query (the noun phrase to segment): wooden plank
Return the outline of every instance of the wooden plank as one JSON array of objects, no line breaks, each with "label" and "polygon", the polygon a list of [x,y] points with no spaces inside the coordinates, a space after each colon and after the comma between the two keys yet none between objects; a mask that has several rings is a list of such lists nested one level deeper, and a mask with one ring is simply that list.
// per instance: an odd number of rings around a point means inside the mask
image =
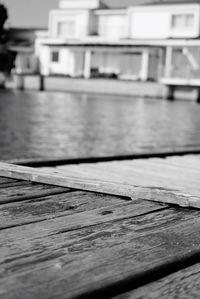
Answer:
[{"label": "wooden plank", "polygon": [[0,281],[2,298],[11,299],[22,298],[73,298],[84,294],[84,298],[106,298],[110,297],[120,290],[136,285],[138,281],[159,271],[163,273],[167,267],[183,262],[188,258],[200,251],[199,233],[200,225],[200,213],[196,211],[170,209],[144,214],[140,216],[132,217],[128,214],[135,203],[126,204],[123,213],[125,219],[120,219],[118,213],[104,215],[105,221],[101,223],[95,219],[100,217],[100,210],[94,217],[94,211],[85,212],[65,217],[62,217],[62,227],[53,219],[36,225],[20,227],[0,231],[0,245],[4,254],[1,258],[1,276]]},{"label": "wooden plank", "polygon": [[200,177],[200,169],[197,171],[187,170],[175,167],[171,167],[165,163],[165,164],[160,165],[151,161],[131,161],[127,162],[100,163],[93,165],[69,166],[55,168],[60,172],[64,174],[68,172],[73,176],[80,178],[86,177],[92,180],[101,180],[103,178],[110,182],[119,182],[117,183],[123,182],[130,185],[137,184],[141,186],[153,186],[169,188],[174,189],[181,190],[185,192],[188,188],[197,195],[200,193],[200,187],[199,183]]},{"label": "wooden plank", "polygon": [[[165,210],[167,206],[160,205],[156,203],[137,200],[136,202],[128,201],[124,201],[106,205],[102,208],[97,208],[92,204],[88,204],[89,209],[85,211],[83,206],[83,213],[80,207],[78,212],[60,217],[57,213],[53,214],[58,218],[53,218],[45,221],[32,224],[27,224],[22,226],[14,227],[7,229],[1,229],[0,234],[0,247],[2,244],[4,255],[1,256],[0,263],[9,258],[12,253],[12,258],[16,259],[20,256],[28,255],[32,256],[37,248],[37,246],[33,246],[34,242],[43,244],[43,242],[49,242],[50,249],[53,244],[53,250],[60,246],[59,239],[68,232],[73,232],[69,235],[76,235],[75,231],[85,229],[89,232],[91,227],[107,223],[112,223],[118,220],[122,220],[137,217],[141,215],[145,215],[156,211]],[[67,243],[71,241],[71,237],[65,240]],[[87,196],[87,200],[91,198]],[[87,234],[84,235],[87,239]],[[39,245],[39,252],[41,248]]]},{"label": "wooden plank", "polygon": [[10,203],[12,202],[28,200],[32,198],[40,198],[46,196],[70,191],[69,189],[60,187],[50,186],[42,184],[37,184],[29,182],[20,182],[19,186],[16,182],[14,185],[6,186],[6,188],[1,188],[0,191],[0,204]]},{"label": "wooden plank", "polygon": [[[76,192],[62,193],[49,196],[42,197],[38,197],[34,199],[6,204],[0,206],[0,230],[10,227],[23,225],[31,223],[43,221],[49,219],[60,217],[91,210],[99,208],[107,207],[111,207],[115,205],[123,204],[124,200],[117,197],[87,192],[80,192]],[[147,204],[145,211],[148,212],[152,210],[157,209],[157,206],[151,204]],[[137,210],[137,204],[136,207]]]},{"label": "wooden plank", "polygon": [[179,158],[173,159],[169,158],[163,159],[158,159],[155,158],[146,160],[141,160],[135,161],[135,163],[134,164],[139,166],[139,163],[137,165],[137,162],[142,162],[143,163],[153,167],[158,167],[158,169],[162,167],[165,167],[167,171],[171,174],[172,169],[173,170],[176,172],[180,171],[181,175],[184,175],[184,173],[188,173],[188,172],[192,175],[199,174],[200,168],[200,162],[199,160],[195,160],[192,164],[192,160],[181,159]]},{"label": "wooden plank", "polygon": [[16,182],[16,180],[4,177],[0,177],[0,185],[10,183]]},{"label": "wooden plank", "polygon": [[30,182],[28,181],[20,181],[16,180],[15,182],[11,182],[3,184],[0,184],[0,188],[2,192],[3,189],[9,188],[18,187],[26,186],[30,185]]},{"label": "wooden plank", "polygon": [[119,162],[119,161],[107,163],[101,163],[85,165],[67,166],[58,167],[56,168],[59,172],[71,174],[71,176],[77,177],[81,178],[86,177],[91,180],[100,180],[103,178],[109,182],[122,183],[130,185],[137,185],[145,187],[154,187],[166,189],[170,190],[176,190],[176,193],[188,194],[199,197],[200,191],[200,187],[199,183],[200,177],[200,164],[198,169],[193,169],[186,167],[182,167],[168,164],[168,159],[149,159],[147,160],[136,160]]},{"label": "wooden plank", "polygon": [[[111,165],[113,172],[120,168],[122,173],[121,176],[125,176],[127,172],[131,177],[127,181],[132,181],[131,173],[133,177],[134,176],[138,175],[140,179],[140,184],[142,184],[143,177],[147,179],[145,183],[151,185],[155,185],[163,187],[168,187],[173,189],[177,189],[184,192],[191,189],[193,195],[198,195],[200,192],[200,187],[199,183],[200,177],[200,168],[197,172],[190,169],[182,169],[181,167],[177,167],[168,165],[167,161],[160,164],[151,160],[149,161],[141,161],[134,161],[127,163],[116,163],[113,165]],[[104,165],[104,169],[106,169],[106,165]]]},{"label": "wooden plank", "polygon": [[[195,180],[196,176],[200,173],[200,166],[196,170],[188,168],[187,166],[185,167],[178,166],[172,165],[169,164],[168,159],[149,159],[145,160],[135,160],[119,162],[103,163],[99,163],[92,166],[95,168],[95,165],[97,169],[101,169],[105,171],[105,168],[112,170],[120,167],[123,170],[131,172],[131,170],[134,175],[135,171],[138,174],[142,173],[145,174],[146,172],[156,177],[162,177],[167,179],[168,175],[169,177],[173,177],[177,180],[177,175],[178,173],[180,177],[184,179],[187,175],[188,172],[192,178],[187,178],[190,180]],[[56,169],[66,169],[66,170],[71,166],[67,166],[63,167],[59,167]],[[85,165],[85,168],[89,169],[92,165]],[[70,167],[75,168],[75,165]]]},{"label": "wooden plank", "polygon": [[[132,182],[127,182],[129,177],[126,172],[125,172],[120,181],[112,181],[108,181],[108,177],[100,177],[92,179],[87,177],[86,174],[85,168],[80,168],[81,175],[78,176],[71,172],[62,173],[54,169],[42,170],[28,167],[12,165],[5,163],[0,163],[0,175],[18,179],[30,180],[31,181],[71,188],[84,190],[104,193],[112,195],[116,195],[130,197],[133,199],[141,198],[143,199],[162,202],[175,204],[186,207],[193,207],[200,208],[200,197],[198,192],[195,193],[195,189],[193,188],[185,190],[183,185],[183,189],[176,189],[167,185],[163,187],[162,185],[156,184],[148,186],[143,186],[135,185],[134,179]],[[119,163],[119,171],[121,170]],[[142,185],[143,180],[141,180]]]},{"label": "wooden plank", "polygon": [[[110,222],[126,218],[132,217],[136,217],[140,215],[159,210],[167,209],[166,205],[160,205],[156,203],[139,200],[135,201],[123,201],[108,204],[103,207],[99,208],[95,208],[95,205],[89,203],[84,207],[88,207],[88,210],[85,211],[83,206],[83,210],[81,213],[81,207],[79,207],[79,212],[74,213],[70,213],[61,217],[60,215],[55,212],[50,219],[42,222],[24,225],[20,230],[20,227],[15,230],[14,228],[6,230],[6,237],[9,230],[10,237],[12,236],[14,243],[15,241],[17,232],[23,232],[22,239],[27,238],[34,238],[35,234],[39,237],[44,237],[48,235],[59,234],[66,231],[75,230],[84,227],[101,224],[101,223]],[[4,228],[2,227],[1,236],[3,236],[4,232]],[[86,200],[91,199],[88,196]],[[18,237],[17,243],[19,240],[19,235]],[[3,219],[2,221],[2,225],[3,227]]]},{"label": "wooden plank", "polygon": [[113,297],[113,299],[137,299],[141,298],[150,299],[160,299],[160,298],[164,299],[187,298],[199,298],[199,294],[200,292],[199,288],[200,274],[200,267],[199,263],[184,269],[176,272],[162,279],[156,281],[145,286],[143,286],[135,290]]},{"label": "wooden plank", "polygon": [[172,158],[162,159],[158,159],[154,158],[150,160],[153,162],[155,162],[159,164],[160,165],[165,164],[163,165],[168,165],[168,167],[175,167],[179,169],[180,168],[181,170],[190,171],[194,173],[198,173],[200,169],[200,163],[199,159],[194,161],[191,159],[187,159],[184,157],[175,157],[174,159]]},{"label": "wooden plank", "polygon": [[197,157],[190,155],[179,158],[181,157],[174,157],[168,158],[168,162],[171,163],[172,163],[180,167],[190,168],[194,170],[199,170],[200,168],[200,157],[199,155],[195,156]]}]

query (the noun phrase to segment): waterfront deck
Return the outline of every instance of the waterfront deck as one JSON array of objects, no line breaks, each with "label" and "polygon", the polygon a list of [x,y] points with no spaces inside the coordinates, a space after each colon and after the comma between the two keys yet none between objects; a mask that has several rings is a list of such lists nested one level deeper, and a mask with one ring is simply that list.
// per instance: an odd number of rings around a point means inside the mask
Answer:
[{"label": "waterfront deck", "polygon": [[200,80],[197,78],[176,78],[171,77],[167,78],[162,78],[159,82],[167,86],[168,86],[168,91],[167,98],[171,100],[175,99],[174,98],[174,96],[175,88],[190,89],[196,89],[197,93],[196,100],[199,104],[200,100]]},{"label": "waterfront deck", "polygon": [[[11,299],[36,298],[139,298],[199,298],[200,260],[200,210],[179,207],[174,205],[197,205],[199,194],[200,156],[187,156],[162,159],[156,159],[102,163],[86,165],[58,167],[57,169],[37,169],[0,163],[0,211],[1,217],[0,244],[1,267],[0,290],[1,298]],[[122,180],[126,172],[127,183]],[[172,205],[163,202],[175,203]],[[148,193],[151,197],[147,198]]]}]

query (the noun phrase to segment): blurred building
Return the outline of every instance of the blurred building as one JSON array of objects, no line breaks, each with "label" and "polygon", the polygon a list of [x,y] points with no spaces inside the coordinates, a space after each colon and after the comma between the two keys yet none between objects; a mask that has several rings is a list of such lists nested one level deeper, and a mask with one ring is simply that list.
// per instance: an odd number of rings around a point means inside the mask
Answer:
[{"label": "blurred building", "polygon": [[58,9],[50,11],[48,33],[38,32],[35,44],[35,53],[40,63],[40,72],[44,75],[59,75],[88,78],[93,77],[115,77],[123,79],[164,81],[173,78],[187,80],[200,78],[200,1],[172,1],[168,0],[158,1],[128,1],[124,7],[109,7],[106,1],[94,0],[60,0]]},{"label": "blurred building", "polygon": [[44,33],[48,32],[44,29],[39,30],[34,28],[10,28],[7,32],[7,50],[9,50],[15,57],[16,55],[15,62],[15,71],[18,73],[37,73],[39,70],[39,66],[38,59],[35,54],[35,41],[37,37],[36,34],[38,35],[38,32],[42,32]]}]

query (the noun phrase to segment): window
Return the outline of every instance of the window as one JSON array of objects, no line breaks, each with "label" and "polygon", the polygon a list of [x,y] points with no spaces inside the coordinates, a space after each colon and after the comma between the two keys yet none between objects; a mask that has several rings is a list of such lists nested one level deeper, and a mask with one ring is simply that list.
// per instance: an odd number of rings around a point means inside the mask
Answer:
[{"label": "window", "polygon": [[57,62],[55,63],[59,62],[59,52],[57,51],[52,51],[51,54],[51,61],[53,62]]},{"label": "window", "polygon": [[194,14],[175,14],[177,15],[172,15],[171,24],[171,28],[174,29],[183,30],[188,29],[192,29],[194,25]]},{"label": "window", "polygon": [[101,15],[103,16],[99,16],[99,35],[103,36],[107,38],[114,39],[124,38],[127,37],[127,33],[128,29],[126,19],[126,17],[119,15]]},{"label": "window", "polygon": [[75,34],[75,21],[71,20],[72,21],[59,22],[58,25],[58,35],[63,37],[64,36],[68,37],[69,36],[74,36]]}]

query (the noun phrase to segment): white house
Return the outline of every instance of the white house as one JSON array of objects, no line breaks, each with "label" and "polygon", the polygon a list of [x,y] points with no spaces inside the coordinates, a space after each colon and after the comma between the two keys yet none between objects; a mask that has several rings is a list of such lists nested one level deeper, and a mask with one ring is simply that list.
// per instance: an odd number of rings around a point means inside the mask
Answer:
[{"label": "white house", "polygon": [[59,9],[50,11],[49,18],[49,32],[48,37],[44,38],[39,36],[36,40],[36,54],[39,58],[41,67],[41,72],[45,75],[57,74],[61,75],[78,76],[83,75],[84,69],[85,54],[84,51],[77,48],[66,46],[67,41],[78,41],[83,40],[89,36],[97,34],[97,17],[94,13],[96,9],[106,7],[98,0],[61,0],[59,3]]},{"label": "white house", "polygon": [[49,33],[50,37],[63,38],[69,38],[76,39],[83,38],[89,35],[97,34],[97,18],[94,13],[95,9],[102,8],[106,7],[98,0],[75,0],[71,1],[61,0],[59,3],[59,9],[50,11],[49,18]]},{"label": "white house", "polygon": [[196,38],[200,36],[200,1],[188,1],[186,4],[185,1],[179,2],[175,0],[175,1],[166,2],[164,1],[156,4],[132,7],[128,9],[129,19],[129,37],[136,39],[157,39],[180,38]]},{"label": "white house", "polygon": [[[40,62],[40,70],[43,75],[65,75],[73,77],[82,77],[89,78],[93,76],[113,75],[121,79],[157,80],[164,75],[166,76],[172,73],[173,67],[173,58],[181,64],[187,65],[188,69],[193,68],[197,74],[198,64],[199,66],[197,51],[187,47],[188,41],[192,41],[200,38],[200,1],[171,0],[153,1],[141,1],[142,5],[138,5],[139,1],[133,0],[128,7],[110,8],[105,4],[105,0],[60,0],[58,9],[51,11],[49,15],[49,21],[48,36],[44,36],[38,35],[35,46],[36,54]],[[179,67],[178,63],[176,64],[176,74]]]},{"label": "white house", "polygon": [[98,27],[97,32],[99,36],[105,39],[112,40],[116,40],[128,38],[128,34],[129,30],[128,26],[129,26],[127,10],[125,9],[114,9],[116,10],[110,9],[100,9],[95,12],[96,17],[97,15],[97,19]]}]

